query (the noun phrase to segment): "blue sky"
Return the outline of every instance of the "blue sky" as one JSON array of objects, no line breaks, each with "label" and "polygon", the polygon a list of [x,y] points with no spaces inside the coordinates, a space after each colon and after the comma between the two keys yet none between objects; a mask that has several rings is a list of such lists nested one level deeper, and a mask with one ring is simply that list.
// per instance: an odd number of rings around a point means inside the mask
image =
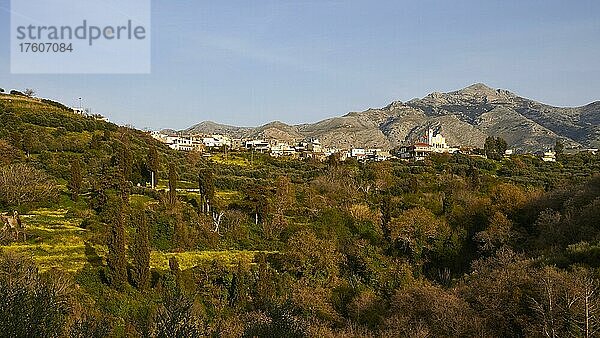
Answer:
[{"label": "blue sky", "polygon": [[152,73],[148,75],[10,75],[9,0],[0,0],[0,87],[7,89],[35,88],[39,95],[74,105],[77,97],[82,97],[86,105],[120,123],[143,128],[183,128],[204,120],[240,125],[258,125],[274,120],[290,123],[312,122],[348,112],[383,106],[394,100],[404,101],[436,91],[451,91],[480,81],[493,87],[509,89],[521,95],[558,106],[577,106],[600,100],[600,1],[577,0],[503,1],[328,1],[324,0],[312,1],[238,1],[152,0]]}]

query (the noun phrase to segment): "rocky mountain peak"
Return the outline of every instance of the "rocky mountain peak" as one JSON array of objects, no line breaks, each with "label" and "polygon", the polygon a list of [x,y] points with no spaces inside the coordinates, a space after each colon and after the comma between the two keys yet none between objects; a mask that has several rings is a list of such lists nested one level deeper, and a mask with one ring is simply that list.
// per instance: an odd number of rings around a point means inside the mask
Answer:
[{"label": "rocky mountain peak", "polygon": [[266,124],[261,127],[262,129],[275,128],[289,128],[290,126],[280,121],[274,121]]},{"label": "rocky mountain peak", "polygon": [[481,94],[492,94],[497,92],[497,90],[486,85],[482,83],[476,83],[471,85],[457,91],[457,93],[468,94],[474,93]]},{"label": "rocky mountain peak", "polygon": [[550,106],[518,96],[507,90],[492,88],[482,83],[477,83],[464,88],[450,92],[434,92],[421,99],[415,99],[405,102],[395,101],[382,108],[373,108],[358,112],[352,112],[340,117],[331,118],[318,122],[299,125],[288,125],[278,121],[255,128],[242,128],[211,123],[196,125],[195,131],[212,132],[217,131],[246,137],[267,138],[293,141],[309,137],[319,138],[324,145],[341,148],[356,147],[372,147],[389,148],[398,146],[422,134],[422,130],[431,126],[439,126],[450,144],[475,147],[482,147],[487,136],[500,136],[507,140],[513,149],[536,150],[552,147],[558,138],[562,139],[567,147],[600,145],[600,102],[594,102],[582,107],[564,108]]}]

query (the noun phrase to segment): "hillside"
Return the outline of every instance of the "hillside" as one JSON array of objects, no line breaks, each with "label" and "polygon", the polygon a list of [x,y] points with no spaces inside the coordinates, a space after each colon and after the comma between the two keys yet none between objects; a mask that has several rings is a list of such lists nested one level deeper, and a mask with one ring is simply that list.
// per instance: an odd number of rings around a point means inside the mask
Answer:
[{"label": "hillside", "polygon": [[[460,155],[438,154],[416,164],[397,160],[371,163],[297,160],[241,151],[213,152],[208,159],[195,152],[177,152],[152,139],[147,133],[75,114],[59,103],[2,94],[0,101],[0,226],[0,308],[1,336],[21,337],[411,337],[419,327],[418,336],[447,337],[489,337],[538,336],[547,321],[538,314],[548,296],[556,300],[561,315],[585,319],[588,301],[596,312],[600,307],[598,294],[586,300],[586,285],[598,285],[598,265],[600,176],[600,156],[587,153],[560,156],[555,164],[527,154],[496,160]],[[419,133],[422,118],[483,136],[456,114],[435,116],[397,101],[388,107],[331,119],[312,125],[290,126],[277,122],[247,132],[257,137],[297,137],[307,135],[342,135],[344,129],[365,138],[367,131],[380,131],[374,140]],[[535,130],[536,126],[507,107],[495,107],[489,112],[464,115],[493,132],[506,132],[497,121],[497,115]],[[581,329],[565,322],[556,326],[557,336],[581,336]],[[411,124],[401,128],[393,119],[411,120]],[[156,190],[150,186],[151,172],[156,172]]]},{"label": "hillside", "polygon": [[553,107],[528,99],[520,97],[510,91],[491,88],[483,84],[475,84],[463,89],[447,93],[432,93],[420,99],[415,99],[404,103],[397,101],[383,108],[350,113],[346,115],[313,123],[291,126],[280,122],[276,122],[255,128],[243,128],[219,125],[215,128],[213,123],[201,123],[187,130],[200,133],[211,133],[216,130],[237,137],[258,137],[294,140],[311,137],[320,139],[323,144],[340,148],[359,147],[373,147],[392,148],[411,141],[420,135],[429,127],[439,128],[450,144],[475,147],[482,147],[487,136],[500,136],[507,140],[510,146],[518,150],[534,151],[552,147],[558,139],[562,139],[567,147],[595,147],[600,145],[600,101],[582,107],[568,108]]}]

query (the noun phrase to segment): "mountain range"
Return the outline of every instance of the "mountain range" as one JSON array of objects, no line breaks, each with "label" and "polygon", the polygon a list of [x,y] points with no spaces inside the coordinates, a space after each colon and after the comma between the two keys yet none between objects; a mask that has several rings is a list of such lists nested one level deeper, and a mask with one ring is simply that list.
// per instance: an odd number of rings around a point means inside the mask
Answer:
[{"label": "mountain range", "polygon": [[310,138],[318,138],[323,145],[340,148],[363,147],[373,147],[389,149],[414,141],[430,128],[440,131],[450,145],[473,147],[482,147],[487,136],[496,136],[504,138],[513,149],[524,151],[542,150],[553,146],[557,140],[562,140],[567,148],[584,147],[598,147],[600,143],[600,101],[579,107],[555,107],[521,97],[507,90],[497,89],[478,83],[459,90],[446,93],[434,92],[420,99],[414,99],[406,102],[396,101],[382,108],[370,109],[360,112],[351,112],[343,116],[331,118],[314,123],[290,125],[277,121],[257,127],[237,127],[206,121],[195,125],[181,132],[189,133],[212,134],[219,133],[238,138],[251,138],[274,139],[291,142],[295,142]]}]

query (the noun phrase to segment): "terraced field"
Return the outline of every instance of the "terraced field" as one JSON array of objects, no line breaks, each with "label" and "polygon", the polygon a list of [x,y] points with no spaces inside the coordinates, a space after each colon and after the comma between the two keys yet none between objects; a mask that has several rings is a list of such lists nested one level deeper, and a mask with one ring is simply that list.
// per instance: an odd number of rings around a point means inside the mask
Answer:
[{"label": "terraced field", "polygon": [[[26,226],[27,242],[17,242],[0,246],[0,250],[19,252],[34,259],[42,272],[54,268],[58,268],[73,273],[83,268],[85,264],[102,264],[107,251],[106,245],[91,245],[89,230],[79,228],[82,218],[72,218],[67,216],[67,209],[38,209],[27,215],[22,215],[22,219]],[[177,256],[180,268],[185,269],[214,261],[218,261],[226,265],[235,265],[239,262],[246,263],[251,263],[258,251],[199,251],[177,252],[172,253],[156,251],[151,252],[151,269],[169,269],[169,259]]]}]

